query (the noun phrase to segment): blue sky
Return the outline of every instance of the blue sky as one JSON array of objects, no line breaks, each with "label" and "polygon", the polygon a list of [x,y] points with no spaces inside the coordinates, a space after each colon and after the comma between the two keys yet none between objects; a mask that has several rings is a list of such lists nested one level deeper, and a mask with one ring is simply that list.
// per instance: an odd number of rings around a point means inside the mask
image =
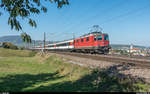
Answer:
[{"label": "blue sky", "polygon": [[[22,21],[23,25],[23,30],[29,34],[31,35],[32,39],[41,40],[43,39],[43,33],[46,32],[47,37],[47,40],[58,40],[56,41],[69,39],[73,37],[73,33],[75,33],[75,37],[88,33],[90,28],[94,25],[98,25],[103,28],[103,32],[108,33],[110,38],[110,43],[113,44],[130,44],[132,43],[136,45],[150,46],[150,0],[70,0],[70,4],[69,6],[65,6],[59,10],[56,6],[56,4],[52,4],[46,3],[46,5],[48,8],[48,12],[45,14],[43,13],[39,15],[34,15],[33,18],[37,20],[37,24],[38,26],[37,28],[33,28],[28,25],[25,21]],[[0,22],[1,20],[0,27],[1,25],[0,32],[0,36],[11,35],[18,35],[22,32],[12,31],[11,31],[9,26],[7,24],[7,20],[8,16],[9,15],[5,14],[4,15],[0,17]]]}]

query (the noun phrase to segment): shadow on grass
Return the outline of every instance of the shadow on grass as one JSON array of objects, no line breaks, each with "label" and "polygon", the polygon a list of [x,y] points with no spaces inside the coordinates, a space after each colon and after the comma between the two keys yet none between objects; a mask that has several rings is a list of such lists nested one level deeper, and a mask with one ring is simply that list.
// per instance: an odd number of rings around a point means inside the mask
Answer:
[{"label": "shadow on grass", "polygon": [[[83,76],[82,78],[74,82],[69,81],[60,83],[53,84],[45,87],[42,86],[35,89],[32,91],[45,91],[62,92],[95,92],[137,92],[143,90],[141,91],[146,91],[148,90],[144,88],[146,87],[141,87],[134,85],[138,83],[143,84],[145,84],[146,83],[144,78],[134,77],[133,77],[130,75],[126,75],[119,73],[119,71],[124,70],[128,70],[130,65],[117,65],[115,66],[110,67],[107,69],[103,70],[95,69],[88,75]],[[122,67],[120,68],[118,70],[118,67]],[[108,74],[112,74],[113,75],[108,75]]]},{"label": "shadow on grass", "polygon": [[23,91],[21,90],[28,87],[32,87],[31,86],[39,83],[43,83],[49,81],[60,79],[66,76],[58,76],[57,73],[43,73],[41,74],[36,75],[26,74],[21,74],[13,75],[9,75],[5,77],[1,77],[0,80],[0,92],[10,91],[12,92]]},{"label": "shadow on grass", "polygon": [[[146,83],[143,78],[133,77],[130,75],[125,75],[118,72],[118,71],[123,70],[128,70],[129,68],[129,66],[121,65],[116,65],[104,70],[95,69],[89,74],[84,76],[77,80],[73,82],[69,81],[54,83],[56,84],[51,84],[48,86],[40,86],[36,88],[28,90],[28,91],[41,92],[73,92],[71,91],[78,92],[89,92],[87,91],[96,92],[119,92],[128,92],[126,91],[134,92],[142,90],[148,91],[142,87],[139,87],[134,84],[140,83],[144,84]],[[22,91],[22,89],[29,87],[35,84],[48,81],[52,81],[58,79],[60,79],[64,77],[69,77],[68,75],[64,76],[60,76],[56,75],[58,73],[52,73],[54,74],[48,73],[47,74],[31,75],[27,74],[13,75],[8,76],[4,78],[0,78],[3,82],[0,82],[0,92],[3,91]],[[122,67],[120,68],[118,70],[118,67]],[[110,75],[108,77],[108,74],[112,74]]]}]

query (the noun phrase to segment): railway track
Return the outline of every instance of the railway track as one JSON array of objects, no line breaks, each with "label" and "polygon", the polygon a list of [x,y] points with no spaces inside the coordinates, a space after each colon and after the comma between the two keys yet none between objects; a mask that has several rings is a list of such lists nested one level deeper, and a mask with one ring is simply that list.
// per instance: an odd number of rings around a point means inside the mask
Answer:
[{"label": "railway track", "polygon": [[63,52],[51,52],[54,53],[66,55],[69,55],[78,57],[89,58],[90,59],[103,61],[116,63],[129,65],[134,66],[143,67],[141,68],[145,67],[143,68],[149,68],[150,70],[150,59],[146,59],[142,58],[138,59],[140,58],[131,57],[133,58],[122,56],[118,56],[106,55],[92,54],[77,53]]}]

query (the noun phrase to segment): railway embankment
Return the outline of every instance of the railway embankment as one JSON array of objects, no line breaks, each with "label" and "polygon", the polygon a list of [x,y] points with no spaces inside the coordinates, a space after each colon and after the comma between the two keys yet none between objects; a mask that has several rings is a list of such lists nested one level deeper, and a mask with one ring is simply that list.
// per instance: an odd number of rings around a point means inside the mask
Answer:
[{"label": "railway embankment", "polygon": [[[70,63],[77,64],[81,66],[93,68],[97,68],[103,70],[107,70],[108,74],[108,75],[113,76],[111,75],[115,75],[121,78],[122,78],[122,75],[119,74],[122,74],[127,77],[130,76],[131,76],[138,79],[142,79],[147,82],[150,83],[150,67],[145,66],[147,65],[150,64],[150,62],[147,61],[149,60],[143,60],[147,62],[142,63],[144,62],[142,60],[144,59],[140,59],[138,60],[137,61],[139,63],[136,63],[136,60],[137,59],[131,58],[129,61],[128,58],[122,58],[126,61],[121,61],[120,57],[119,59],[120,59],[119,63],[118,60],[113,60],[118,58],[116,58],[112,59],[112,56],[110,60],[110,58],[106,58],[106,56],[101,57],[97,56],[97,57],[93,55],[94,56],[89,55],[79,54],[61,53],[48,53],[51,55],[55,55],[61,57],[62,59],[63,60]],[[145,65],[143,64],[148,63]],[[140,61],[141,60],[141,64]],[[93,57],[95,58],[92,58]],[[133,61],[135,62],[132,62]]]}]

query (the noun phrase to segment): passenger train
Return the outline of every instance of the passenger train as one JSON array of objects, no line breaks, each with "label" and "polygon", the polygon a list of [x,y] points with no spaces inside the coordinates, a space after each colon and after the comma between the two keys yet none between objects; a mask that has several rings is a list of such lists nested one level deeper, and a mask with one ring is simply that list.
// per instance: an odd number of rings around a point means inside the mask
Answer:
[{"label": "passenger train", "polygon": [[109,42],[109,38],[108,34],[100,32],[92,32],[90,33],[89,33],[80,37],[73,39],[65,41],[54,43],[46,45],[45,46],[44,48],[40,48],[40,46],[36,46],[35,49],[44,49],[50,51],[64,51],[77,52],[92,53],[99,53],[106,54],[108,53],[110,48],[111,48]]}]

